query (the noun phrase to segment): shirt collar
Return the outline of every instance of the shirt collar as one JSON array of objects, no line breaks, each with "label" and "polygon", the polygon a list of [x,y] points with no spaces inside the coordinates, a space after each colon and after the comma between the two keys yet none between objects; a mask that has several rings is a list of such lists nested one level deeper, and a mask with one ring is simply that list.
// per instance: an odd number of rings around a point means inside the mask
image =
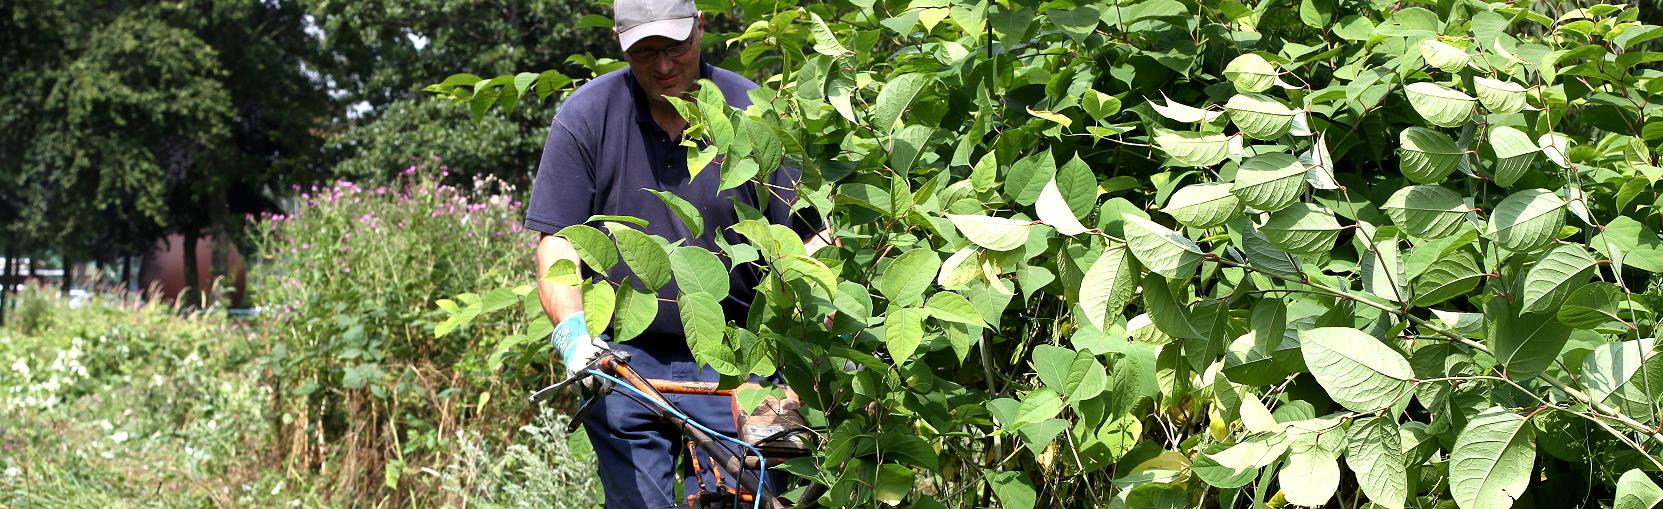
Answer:
[{"label": "shirt collar", "polygon": [[[635,118],[638,123],[657,125],[652,117],[650,107],[646,93],[636,80],[632,71],[625,68],[625,79],[628,85],[635,108]],[[700,79],[709,79],[713,73],[714,66],[700,57]]]}]

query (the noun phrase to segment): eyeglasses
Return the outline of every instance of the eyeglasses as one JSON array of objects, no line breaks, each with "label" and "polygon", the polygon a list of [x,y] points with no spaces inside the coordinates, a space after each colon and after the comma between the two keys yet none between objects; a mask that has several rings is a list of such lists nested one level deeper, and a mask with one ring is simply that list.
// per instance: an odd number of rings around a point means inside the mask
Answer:
[{"label": "eyeglasses", "polygon": [[631,62],[642,63],[647,63],[657,60],[659,55],[667,56],[672,59],[680,57],[687,54],[692,48],[692,37],[679,43],[656,49],[649,49],[639,48],[626,51],[626,56]]}]

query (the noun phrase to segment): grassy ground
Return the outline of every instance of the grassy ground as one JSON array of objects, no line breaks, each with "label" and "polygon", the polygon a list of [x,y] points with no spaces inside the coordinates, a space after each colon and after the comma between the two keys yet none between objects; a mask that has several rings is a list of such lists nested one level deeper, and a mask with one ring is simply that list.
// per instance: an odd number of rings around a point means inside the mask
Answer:
[{"label": "grassy ground", "polygon": [[[271,442],[274,428],[270,388],[262,383],[261,336],[247,325],[210,314],[186,319],[165,304],[118,297],[99,298],[73,306],[50,291],[28,293],[0,331],[0,508],[230,507],[344,507],[364,504],[332,501],[305,472],[292,472]],[[497,444],[468,429],[459,432],[446,443],[448,465],[423,469],[428,493],[411,494],[408,504],[423,507],[593,507],[599,496],[590,456],[581,442],[574,449],[563,432],[564,417],[546,412]]]}]

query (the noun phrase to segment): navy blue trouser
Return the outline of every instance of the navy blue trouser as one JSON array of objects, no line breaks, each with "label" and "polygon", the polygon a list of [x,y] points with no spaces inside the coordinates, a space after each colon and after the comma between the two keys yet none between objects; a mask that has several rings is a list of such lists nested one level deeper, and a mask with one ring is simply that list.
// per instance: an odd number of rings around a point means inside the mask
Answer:
[{"label": "navy blue trouser", "polygon": [[[687,454],[687,446],[677,427],[623,393],[627,390],[618,387],[591,408],[584,421],[584,425],[598,458],[600,475],[605,495],[605,508],[664,508],[686,505],[685,498],[678,500],[674,486],[677,478],[686,476],[684,493],[694,493],[697,483],[689,469],[680,475],[675,472],[677,456]],[[643,377],[669,380],[716,382],[721,376],[711,368],[699,369],[685,346],[666,348],[646,348],[627,342],[614,344],[612,348],[630,353],[630,366]],[[700,424],[728,436],[736,436],[730,398],[722,396],[666,395],[670,402]],[[717,486],[710,472],[713,468],[699,451],[703,481],[708,490],[715,491]],[[721,479],[728,485],[734,485],[730,475]],[[723,443],[729,450],[737,450],[735,445]]]}]

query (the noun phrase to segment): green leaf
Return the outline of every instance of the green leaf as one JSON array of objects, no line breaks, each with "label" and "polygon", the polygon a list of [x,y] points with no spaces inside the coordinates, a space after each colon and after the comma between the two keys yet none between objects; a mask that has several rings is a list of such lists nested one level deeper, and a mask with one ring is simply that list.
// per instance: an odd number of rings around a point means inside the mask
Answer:
[{"label": "green leaf", "polygon": [[571,243],[581,258],[589,267],[597,272],[606,272],[617,263],[618,251],[612,239],[597,229],[590,226],[580,224],[568,226],[560,230],[556,235],[566,239]]},{"label": "green leaf", "polygon": [[[721,177],[718,189],[723,191],[737,187],[749,181],[759,173],[760,167],[758,162],[749,157],[730,158],[723,161],[720,172]],[[702,228],[702,218],[699,226]]]},{"label": "green leaf", "polygon": [[702,236],[704,227],[702,216],[692,204],[670,192],[660,191],[649,189],[643,189],[658,197],[671,210],[678,216],[688,229],[692,238]]},{"label": "green leaf", "polygon": [[1085,273],[1079,291],[1079,305],[1084,310],[1086,320],[1100,331],[1105,330],[1134,298],[1138,279],[1138,269],[1125,244],[1111,242]]},{"label": "green leaf", "polygon": [[916,478],[915,471],[905,466],[896,464],[881,464],[878,470],[873,488],[873,495],[876,500],[886,505],[894,506],[900,504],[913,490]]},{"label": "green leaf", "polygon": [[1293,204],[1305,189],[1307,168],[1292,155],[1283,153],[1269,153],[1248,158],[1239,168],[1231,192],[1245,205],[1262,211],[1273,212]]},{"label": "green leaf", "polygon": [[1338,488],[1341,474],[1338,462],[1340,452],[1322,447],[1320,443],[1302,451],[1297,445],[1290,448],[1288,460],[1279,473],[1277,478],[1288,503],[1292,505],[1318,507],[1325,506],[1333,497]]},{"label": "green leaf", "polygon": [[1093,118],[1101,122],[1120,112],[1123,103],[1114,96],[1103,93],[1096,90],[1087,90],[1085,96],[1081,102],[1082,108]]},{"label": "green leaf", "polygon": [[1233,184],[1222,182],[1208,182],[1189,185],[1179,189],[1172,194],[1164,210],[1180,223],[1193,228],[1211,228],[1224,224],[1243,210],[1242,202],[1232,192]]},{"label": "green leaf", "polygon": [[685,293],[702,292],[712,295],[728,295],[730,283],[729,271],[726,266],[714,253],[700,246],[681,246],[669,253],[669,262],[679,289]]},{"label": "green leaf", "polygon": [[1334,400],[1348,409],[1358,412],[1372,412],[1394,405],[1412,389],[1409,379],[1415,378],[1409,362],[1402,354],[1362,331],[1347,327],[1322,327],[1299,332],[1302,355],[1311,373]]},{"label": "green leaf", "polygon": [[928,75],[920,73],[910,73],[893,78],[884,85],[874,103],[872,119],[872,127],[881,133],[888,134],[902,115],[910,106],[914,99],[931,80]]},{"label": "green leaf", "polygon": [[1162,116],[1181,123],[1211,122],[1218,117],[1223,115],[1223,111],[1212,111],[1202,108],[1198,108],[1175,102],[1164,96],[1166,92],[1162,91],[1165,104],[1153,101],[1146,101],[1149,106]]},{"label": "green leaf", "polygon": [[1452,450],[1448,469],[1451,495],[1462,509],[1509,509],[1524,493],[1529,484],[1535,453],[1532,437],[1533,426],[1526,426],[1526,419],[1501,407],[1494,407],[1473,417],[1459,434]]},{"label": "green leaf", "polygon": [[924,438],[912,433],[888,432],[878,436],[877,446],[880,454],[888,458],[896,459],[900,463],[928,470],[936,470],[939,466],[939,460],[936,452]]},{"label": "green leaf", "polygon": [[1043,150],[1021,159],[1011,166],[1004,183],[1004,193],[1014,201],[1023,205],[1032,205],[1038,200],[1046,185],[1056,177],[1057,168],[1051,150]]},{"label": "green leaf", "polygon": [[1154,272],[1170,279],[1180,280],[1189,278],[1201,262],[1203,251],[1191,240],[1157,223],[1132,214],[1122,214],[1127,238],[1127,246],[1140,263]]},{"label": "green leaf", "polygon": [[1257,478],[1258,473],[1257,469],[1236,469],[1222,465],[1213,455],[1226,452],[1235,447],[1239,447],[1244,444],[1233,445],[1219,443],[1205,444],[1195,457],[1191,466],[1191,471],[1208,484],[1217,488],[1228,489],[1239,488],[1248,484]]},{"label": "green leaf", "polygon": [[1615,498],[1613,502],[1613,509],[1652,509],[1663,501],[1663,490],[1643,470],[1636,468],[1624,472],[1617,482]]},{"label": "green leaf", "polygon": [[649,288],[655,290],[661,287],[669,280],[671,273],[670,260],[663,247],[646,234],[617,223],[607,223],[606,226],[616,240],[621,255],[633,273]]},{"label": "green leaf", "polygon": [[1461,158],[1462,152],[1453,139],[1443,133],[1433,129],[1413,125],[1402,131],[1399,136],[1400,171],[1412,181],[1423,184],[1435,184],[1440,182],[1455,170]]},{"label": "green leaf", "polygon": [[847,49],[838,41],[830,28],[817,14],[810,12],[814,42],[813,48],[818,53],[833,57],[841,57],[853,54]]},{"label": "green leaf", "polygon": [[1059,190],[1057,182],[1054,178],[1046,184],[1035,204],[1037,217],[1044,223],[1053,227],[1060,234],[1067,236],[1072,236],[1089,231],[1086,227],[1082,225]]},{"label": "green leaf", "polygon": [[922,321],[925,315],[923,309],[913,308],[890,309],[886,317],[884,325],[884,339],[886,348],[897,365],[906,365],[922,341],[923,337]]},{"label": "green leaf", "polygon": [[1428,239],[1444,238],[1452,235],[1463,226],[1464,215],[1469,211],[1459,194],[1444,187],[1433,185],[1407,186],[1391,195],[1381,207],[1396,225],[1414,237]]},{"label": "green leaf", "polygon": [[1142,282],[1142,298],[1149,317],[1159,331],[1174,338],[1185,339],[1208,340],[1207,336],[1197,329],[1198,320],[1194,319],[1183,302],[1179,300],[1180,296],[1173,293],[1167,282],[1157,274],[1147,274]]},{"label": "green leaf", "polygon": [[905,307],[923,301],[925,292],[941,268],[941,260],[935,251],[926,246],[908,251],[893,260],[879,277],[876,287],[889,300],[892,306]]},{"label": "green leaf", "polygon": [[1414,306],[1426,307],[1436,305],[1460,296],[1466,295],[1482,283],[1484,276],[1477,253],[1469,249],[1460,249],[1441,255],[1427,267],[1415,280],[1414,298],[1412,302]]},{"label": "green leaf", "polygon": [[1581,379],[1593,401],[1609,404],[1629,415],[1648,422],[1657,422],[1658,416],[1653,411],[1663,394],[1663,356],[1658,355],[1659,351],[1655,338],[1640,339],[1600,345],[1592,350],[1584,360],[1581,371]]},{"label": "green leaf", "polygon": [[1063,407],[1063,400],[1053,389],[1041,388],[1028,393],[1022,400],[1017,410],[1013,427],[1019,427],[1044,421],[1054,418],[1059,415]]},{"label": "green leaf", "polygon": [[603,281],[599,283],[585,283],[580,290],[583,301],[583,309],[589,334],[593,337],[601,335],[612,321],[616,300],[615,289],[611,284]]},{"label": "green leaf", "polygon": [[1525,251],[1545,245],[1556,237],[1564,223],[1564,212],[1565,202],[1555,193],[1542,189],[1531,189],[1515,193],[1502,200],[1491,215],[1486,233],[1501,246],[1511,251]]},{"label": "green leaf", "polygon": [[1358,483],[1371,502],[1387,509],[1403,509],[1409,497],[1407,464],[1398,427],[1393,419],[1380,417],[1367,417],[1354,422],[1348,431],[1347,448],[1345,456],[1346,465],[1357,475]]},{"label": "green leaf", "polygon": [[1471,59],[1470,55],[1464,50],[1443,42],[1434,38],[1422,39],[1418,47],[1422,57],[1427,64],[1440,69],[1448,73],[1456,73],[1467,66]]},{"label": "green leaf", "polygon": [[1271,88],[1279,74],[1274,65],[1261,56],[1255,53],[1244,53],[1231,60],[1224,70],[1224,74],[1236,87],[1240,92],[1253,93],[1262,92]]},{"label": "green leaf", "polygon": [[702,365],[708,365],[720,373],[731,376],[741,376],[746,370],[737,363],[735,348],[729,346],[726,341],[726,326],[724,316],[718,297],[701,292],[679,294],[677,301],[680,316],[689,346],[695,361]]},{"label": "green leaf", "polygon": [[1553,313],[1528,314],[1520,313],[1518,308],[1501,298],[1493,298],[1485,304],[1484,313],[1486,320],[1491,326],[1488,343],[1494,357],[1509,379],[1520,381],[1528,380],[1542,373],[1554,362],[1570,335],[1571,330],[1557,321]]},{"label": "green leaf", "polygon": [[1317,205],[1306,203],[1296,203],[1273,213],[1259,230],[1269,242],[1279,248],[1294,254],[1313,255],[1331,250],[1337,239],[1341,227],[1332,211]]},{"label": "green leaf", "polygon": [[1627,216],[1617,216],[1606,225],[1605,229],[1588,244],[1609,258],[1619,261],[1619,256],[1613,253],[1614,249],[1621,252],[1620,262],[1625,265],[1656,274],[1663,273],[1663,242],[1652,229]]},{"label": "green leaf", "polygon": [[1496,156],[1494,170],[1496,183],[1505,187],[1510,186],[1525,174],[1535,160],[1540,148],[1523,132],[1510,126],[1496,126],[1490,130],[1488,140]]},{"label": "green leaf", "polygon": [[1526,89],[1521,85],[1508,81],[1498,80],[1483,76],[1475,76],[1474,81],[1476,94],[1480,103],[1493,114],[1508,115],[1524,110],[1526,106]]},{"label": "green leaf", "polygon": [[1029,237],[1029,231],[1033,225],[1031,222],[1007,218],[959,214],[948,214],[948,219],[966,239],[979,246],[995,251],[1009,251],[1025,245]]},{"label": "green leaf", "polygon": [[1208,134],[1197,132],[1174,132],[1168,131],[1155,135],[1155,145],[1170,157],[1168,163],[1175,166],[1196,167],[1208,167],[1223,161],[1229,154],[1230,137],[1222,134]]},{"label": "green leaf", "polygon": [[613,328],[613,341],[622,342],[638,337],[656,318],[660,306],[655,292],[626,285],[617,292],[617,303],[615,309],[616,324]]},{"label": "green leaf", "polygon": [[1523,304],[1525,313],[1539,313],[1557,309],[1572,292],[1587,282],[1595,266],[1595,261],[1581,244],[1560,244],[1536,260],[1526,271],[1523,286]]},{"label": "green leaf", "polygon": [[1474,98],[1464,93],[1433,82],[1415,82],[1404,87],[1408,99],[1413,109],[1429,122],[1440,127],[1457,127],[1467,122],[1471,114],[1475,102]]},{"label": "green leaf", "polygon": [[1007,471],[1005,472],[993,472],[986,474],[995,496],[999,499],[1001,508],[1006,509],[1034,509],[1037,493],[1024,473]]},{"label": "green leaf", "polygon": [[791,253],[780,257],[773,262],[780,273],[788,279],[804,278],[824,289],[829,293],[835,291],[837,284],[836,274],[820,260],[800,254]]},{"label": "green leaf", "polygon": [[948,290],[932,293],[925,304],[926,310],[931,317],[944,321],[980,327],[986,327],[987,325],[971,302],[960,294]]},{"label": "green leaf", "polygon": [[1571,293],[1557,312],[1558,321],[1570,327],[1581,329],[1591,329],[1613,322],[1623,322],[1618,305],[1625,297],[1620,287],[1612,283],[1596,282],[1582,286]]},{"label": "green leaf", "polygon": [[1230,114],[1231,120],[1248,137],[1261,140],[1272,140],[1288,132],[1292,125],[1295,112],[1280,101],[1267,95],[1250,93],[1233,96],[1225,103],[1225,110]]}]

